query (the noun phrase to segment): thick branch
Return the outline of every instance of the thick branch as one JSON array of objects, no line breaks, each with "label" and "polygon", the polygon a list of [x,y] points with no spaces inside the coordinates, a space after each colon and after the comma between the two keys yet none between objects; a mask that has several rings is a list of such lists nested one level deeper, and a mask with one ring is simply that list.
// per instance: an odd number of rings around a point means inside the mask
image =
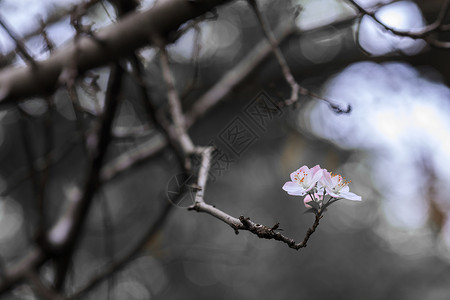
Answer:
[{"label": "thick branch", "polygon": [[149,36],[155,35],[167,38],[184,23],[189,20],[197,17],[217,6],[230,0],[198,0],[194,1],[180,0],[158,1],[155,6],[147,11],[128,14],[123,20],[104,29],[95,34],[96,40],[87,36],[79,37],[77,46],[74,42],[56,51],[45,61],[37,62],[35,67],[7,68],[0,72],[0,104],[7,104],[28,97],[50,94],[61,84],[58,80],[63,71],[68,68],[77,54],[76,66],[79,76],[90,69],[102,66],[112,61],[129,54],[138,48],[150,43]]}]

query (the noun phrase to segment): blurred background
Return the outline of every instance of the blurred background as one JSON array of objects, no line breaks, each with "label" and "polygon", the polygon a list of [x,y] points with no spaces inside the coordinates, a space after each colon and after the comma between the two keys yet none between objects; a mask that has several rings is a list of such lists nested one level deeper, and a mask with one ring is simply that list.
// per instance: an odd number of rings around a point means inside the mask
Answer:
[{"label": "blurred background", "polygon": [[[448,299],[450,294],[450,203],[448,198],[450,177],[450,63],[447,50],[431,48],[424,41],[392,35],[366,16],[359,23],[354,11],[346,1],[327,0],[258,1],[273,30],[294,23],[297,29],[282,40],[281,47],[294,76],[301,85],[344,107],[352,105],[349,114],[337,114],[323,101],[302,96],[298,104],[261,115],[254,113],[262,102],[273,108],[277,102],[289,98],[290,90],[275,59],[271,55],[221,102],[189,130],[196,144],[217,147],[204,200],[236,217],[243,215],[268,226],[279,222],[284,234],[301,241],[314,216],[305,213],[302,198],[287,195],[281,188],[293,171],[304,165],[311,167],[317,164],[351,180],[350,190],[362,196],[363,202],[339,201],[330,207],[306,248],[296,251],[279,242],[260,239],[245,231],[236,235],[230,227],[209,215],[186,211],[187,203],[175,203],[164,227],[148,241],[144,253],[82,299],[276,299]],[[80,124],[89,129],[102,106],[109,71],[105,68],[96,70],[76,86],[83,112],[74,111],[68,92],[60,89],[54,94],[54,109],[50,110],[43,99],[28,99],[15,108],[0,110],[0,253],[6,266],[23,256],[32,243],[33,229],[39,217],[27,164],[46,153],[50,135],[52,148],[61,158],[49,171],[49,185],[46,191],[46,221],[51,225],[68,204],[63,200],[80,184],[84,166],[84,155],[78,132]],[[166,149],[105,184],[90,214],[82,241],[72,264],[67,290],[74,291],[87,282],[97,269],[124,253],[160,213],[170,196],[171,183],[180,172],[173,151]],[[237,1],[219,8],[205,21],[187,31],[168,51],[186,111],[210,87],[247,57],[264,37],[253,13],[245,1]],[[41,35],[33,34],[43,19],[49,39],[58,47],[73,38],[74,34],[67,12],[80,1],[20,1],[0,0],[0,17],[11,26],[38,60],[50,56]],[[161,137],[155,128],[147,125],[145,114],[137,99],[137,88],[130,78],[125,78],[124,97],[114,129],[117,136],[108,154],[110,160]],[[433,22],[438,14],[443,1],[360,1],[367,8],[378,5],[377,16],[386,24],[400,30],[415,30]],[[147,83],[155,103],[165,106],[165,87],[161,78],[158,52],[150,47],[139,51],[140,58],[145,62]],[[81,20],[95,30],[116,22],[114,8],[106,1],[95,1]],[[25,64],[15,52],[15,42],[0,27],[0,66]],[[228,144],[224,133],[237,124],[249,132],[239,150]],[[4,297],[8,299],[36,299],[28,286],[20,286]],[[152,7],[154,1],[142,1],[140,9]],[[96,77],[96,89],[89,81]]]}]

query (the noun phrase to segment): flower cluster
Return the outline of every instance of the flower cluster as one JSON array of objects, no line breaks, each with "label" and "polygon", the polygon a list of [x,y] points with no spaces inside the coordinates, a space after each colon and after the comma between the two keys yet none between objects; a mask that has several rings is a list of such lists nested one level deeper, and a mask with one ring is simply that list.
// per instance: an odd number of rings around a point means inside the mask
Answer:
[{"label": "flower cluster", "polygon": [[[346,181],[345,178],[338,174],[333,174],[325,169],[319,168],[321,166],[317,165],[309,169],[307,166],[303,166],[290,174],[291,180],[285,183],[282,189],[286,191],[288,194],[296,196],[305,196],[304,203],[307,208],[324,208],[333,202],[339,199],[344,199],[356,201],[361,201],[361,197],[349,191],[348,185],[350,182]],[[324,198],[326,195],[330,196],[328,202],[324,203]]]}]

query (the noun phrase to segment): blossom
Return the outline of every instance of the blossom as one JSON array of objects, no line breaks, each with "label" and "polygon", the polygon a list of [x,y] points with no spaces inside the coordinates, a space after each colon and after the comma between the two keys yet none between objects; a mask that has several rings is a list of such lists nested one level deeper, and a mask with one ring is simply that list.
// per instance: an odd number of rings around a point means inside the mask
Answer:
[{"label": "blossom", "polygon": [[312,198],[310,194],[306,195],[304,199],[304,204],[306,208],[312,208],[312,206],[308,204],[310,202],[316,200],[316,202],[320,202],[323,201],[323,196],[316,193],[314,195],[314,199]]},{"label": "blossom", "polygon": [[303,196],[312,189],[314,188],[323,175],[322,169],[317,165],[310,169],[307,166],[303,166],[290,174],[291,181],[286,182],[282,188],[284,190],[291,195],[299,196]]},{"label": "blossom", "polygon": [[341,198],[349,200],[357,201],[361,201],[361,197],[349,191],[348,185],[350,182],[345,180],[345,178],[338,174],[333,174],[324,169],[322,171],[322,176],[319,183],[325,190],[327,194],[335,198]]}]

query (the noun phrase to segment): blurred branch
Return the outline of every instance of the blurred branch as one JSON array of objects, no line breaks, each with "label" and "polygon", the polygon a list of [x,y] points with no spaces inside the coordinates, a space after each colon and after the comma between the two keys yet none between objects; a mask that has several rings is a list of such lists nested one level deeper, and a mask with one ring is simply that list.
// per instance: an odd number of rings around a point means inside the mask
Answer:
[{"label": "blurred branch", "polygon": [[436,38],[431,34],[440,31],[446,31],[450,30],[450,24],[444,24],[445,21],[450,9],[450,0],[444,0],[442,4],[436,20],[432,23],[420,29],[416,29],[409,31],[398,30],[392,27],[387,25],[379,19],[376,15],[377,10],[370,11],[366,9],[353,0],[345,0],[348,2],[359,12],[361,18],[366,15],[371,18],[380,25],[386,30],[398,36],[409,37],[415,39],[422,39],[426,41],[429,45],[440,48],[450,48],[450,42],[442,41]]},{"label": "blurred branch", "polygon": [[282,70],[283,75],[286,81],[291,87],[291,97],[280,104],[281,107],[291,105],[297,102],[299,93],[302,95],[307,96],[327,102],[331,108],[337,113],[351,113],[351,106],[349,105],[344,109],[337,104],[330,100],[320,96],[299,85],[294,78],[291,72],[286,60],[279,47],[279,43],[276,39],[274,35],[271,31],[268,23],[265,19],[258,7],[256,0],[248,0],[248,2],[252,8],[256,15],[265,37],[269,42],[271,46],[271,49],[275,56]]},{"label": "blurred branch", "polygon": [[38,197],[37,197],[39,189],[39,182],[38,173],[34,161],[33,149],[30,138],[31,134],[29,130],[27,125],[26,112],[18,106],[18,110],[21,117],[18,122],[18,126],[21,132],[20,136],[23,146],[25,157],[26,164],[28,165],[28,171],[30,174],[33,192],[36,201]]},{"label": "blurred branch", "polygon": [[194,150],[194,146],[192,141],[188,135],[186,129],[185,118],[182,109],[180,99],[176,90],[174,77],[170,69],[168,57],[165,47],[160,47],[160,55],[161,67],[163,78],[166,84],[167,90],[167,98],[176,136],[175,137],[178,141],[185,155],[191,154]]},{"label": "blurred branch", "polygon": [[195,87],[198,79],[199,71],[199,65],[198,60],[200,55],[201,49],[201,27],[196,24],[195,23],[194,28],[195,32],[193,48],[193,53],[191,59],[191,64],[194,65],[194,69],[193,74],[190,80],[186,86],[185,86],[183,91],[180,96],[181,99],[185,99],[192,91]]},{"label": "blurred branch", "polygon": [[26,48],[24,43],[20,40],[15,32],[11,29],[9,25],[7,25],[5,21],[0,17],[0,25],[13,41],[15,42],[17,51],[27,63],[29,63],[32,68],[36,66],[36,63],[32,56],[29,54],[27,49]]},{"label": "blurred branch", "polygon": [[166,139],[160,137],[152,138],[138,146],[120,155],[114,159],[103,166],[100,175],[101,181],[105,183],[111,180],[123,172],[130,169],[133,166],[146,159],[151,157],[166,147],[167,145]]},{"label": "blurred branch", "polygon": [[60,295],[52,289],[45,285],[41,280],[41,279],[37,273],[39,271],[33,270],[29,270],[31,271],[27,272],[26,277],[31,284],[32,287],[36,294],[40,295],[41,298],[49,300],[61,300],[66,299]]},{"label": "blurred branch", "polygon": [[72,294],[73,295],[68,298],[73,299],[79,298],[97,286],[102,282],[109,276],[120,270],[126,266],[130,262],[139,254],[155,234],[157,234],[164,224],[173,206],[169,201],[166,201],[164,206],[162,210],[154,222],[149,226],[147,230],[138,240],[135,245],[132,246],[129,251],[119,258],[109,263],[95,275],[87,281],[87,284]]},{"label": "blurred branch", "polygon": [[[186,114],[186,126],[189,128],[201,117],[212,108],[224,99],[236,88],[245,81],[262,62],[265,61],[272,52],[272,45],[266,41],[268,39],[263,39],[235,66],[231,69],[218,81],[198,99]],[[353,15],[331,23],[322,25],[316,28],[312,28],[308,30],[301,30],[291,23],[279,25],[275,31],[277,46],[293,35],[300,35],[312,32],[331,25],[338,25],[342,23],[346,23],[354,19]],[[306,89],[302,89],[303,92],[308,92],[308,96],[314,97],[323,100],[322,98]],[[340,108],[336,111],[342,110],[347,113],[349,106],[346,110]],[[337,110],[333,108],[334,112]]]},{"label": "blurred branch", "polygon": [[1,294],[11,289],[12,287],[26,279],[30,270],[35,270],[39,268],[48,258],[41,248],[33,248],[22,259],[13,266],[5,269],[2,275],[0,286],[0,294]]},{"label": "blurred branch", "polygon": [[[235,89],[247,79],[257,67],[261,65],[268,57],[272,52],[272,48],[271,44],[267,42],[267,39],[262,39],[241,61],[228,71],[210,88],[198,99],[186,114],[186,126],[189,128],[200,118],[216,105],[223,100]],[[300,36],[304,34],[310,34],[316,31],[332,26],[352,25],[350,23],[358,17],[353,16],[346,16],[341,19],[336,20],[330,23],[323,24],[306,30],[300,29],[290,22],[279,25],[275,30],[275,34],[277,45],[279,45],[293,35]],[[341,110],[346,113],[352,108],[348,105],[346,109],[341,108],[329,100],[329,105],[333,105],[337,108],[331,108],[338,113]],[[313,97],[323,101],[322,97],[306,89],[302,91],[308,91],[307,96]],[[282,102],[279,106],[283,106]]]},{"label": "blurred branch", "polygon": [[[51,166],[51,158],[50,154],[54,146],[54,141],[53,132],[54,124],[53,120],[54,114],[54,99],[51,95],[47,100],[47,111],[44,120],[43,128],[44,132],[45,146],[44,164],[47,166]],[[50,177],[50,168],[46,167],[42,173],[39,184],[39,188],[37,200],[38,204],[39,222],[39,226],[38,231],[43,231],[46,227],[46,218],[45,201],[47,192],[47,188]],[[36,170],[34,170],[37,174]]]},{"label": "blurred branch", "polygon": [[105,98],[105,109],[102,116],[100,127],[94,140],[88,143],[88,148],[92,149],[92,156],[85,181],[82,195],[75,197],[72,208],[58,222],[49,233],[47,237],[47,242],[50,248],[49,250],[59,259],[55,286],[57,289],[61,288],[64,282],[66,272],[75,247],[80,236],[83,225],[95,194],[101,183],[101,169],[109,143],[112,137],[111,130],[118,105],[120,94],[123,70],[117,63],[112,69]]},{"label": "blurred branch", "polygon": [[[113,179],[117,176],[139,163],[153,156],[163,150],[167,145],[166,139],[157,135],[144,142],[138,146],[123,153],[110,161],[102,167],[100,178],[102,182],[105,183]],[[51,167],[56,165],[59,162],[75,148],[74,146],[78,140],[78,135],[57,149],[53,149],[48,155],[39,158],[34,161],[36,172],[44,172]],[[30,172],[26,169],[20,169],[9,177],[13,178],[6,189],[0,193],[0,196],[6,196],[13,190],[19,187],[24,182],[32,176],[32,172]]]},{"label": "blurred branch", "polygon": [[[74,146],[78,140],[78,136],[74,136],[58,148],[54,148],[51,152],[42,157],[37,158],[33,163],[36,172],[43,172],[52,166],[56,165],[60,161],[73,150],[75,149]],[[4,196],[7,195],[25,181],[33,176],[33,172],[28,170],[27,168],[17,170],[15,173],[10,175],[8,187],[0,193],[0,196]]]},{"label": "blurred branch", "polygon": [[[218,103],[231,93],[231,91],[244,81],[271,53],[271,47],[265,39],[260,42],[235,66],[224,75],[196,101],[190,110],[186,114],[186,126],[189,128],[202,116]],[[277,30],[278,42],[281,42],[296,32],[296,28],[290,24],[288,25],[284,24],[279,26]]]},{"label": "blurred branch", "polygon": [[143,12],[129,13],[119,22],[99,31],[96,35],[98,42],[89,37],[83,36],[79,38],[77,44],[73,41],[66,46],[54,52],[47,60],[36,62],[36,66],[20,68],[11,67],[3,69],[0,73],[0,104],[9,104],[23,98],[51,93],[60,85],[59,78],[67,68],[67,62],[71,61],[74,56],[75,51],[78,51],[78,58],[76,64],[77,76],[81,76],[88,70],[104,65],[126,55],[142,46],[150,44],[149,37],[154,36],[167,37],[185,22],[201,15],[215,7],[229,1],[227,0],[198,0],[194,2],[182,0],[169,0],[163,2],[159,2],[150,9]]},{"label": "blurred branch", "polygon": [[[42,28],[45,28],[60,21],[64,18],[68,16],[74,7],[66,8],[59,7],[50,12],[49,16],[44,20],[40,20],[41,28],[35,29],[23,34],[22,41],[23,43],[35,36],[42,34]],[[101,0],[88,0],[78,5],[82,5],[89,8]],[[10,56],[14,54],[15,50],[5,55],[6,56]]]},{"label": "blurred branch", "polygon": [[142,63],[134,53],[130,58],[130,62],[132,67],[132,71],[130,74],[136,83],[147,114],[153,125],[158,130],[165,134],[166,139],[161,142],[159,146],[163,147],[167,144],[174,150],[177,159],[181,167],[185,166],[186,162],[184,155],[181,150],[175,137],[175,133],[165,116],[153,103],[152,99],[150,99],[148,87],[145,82],[144,77],[144,67]]},{"label": "blurred branch", "polygon": [[298,101],[298,94],[300,91],[300,86],[295,80],[292,74],[284,56],[281,51],[278,45],[278,42],[273,34],[270,29],[269,25],[260,11],[257,4],[256,0],[248,0],[248,2],[252,8],[256,16],[261,27],[265,37],[269,42],[272,49],[271,49],[277,60],[282,70],[283,75],[286,81],[291,87],[291,98],[285,101],[286,105],[294,103]]}]

